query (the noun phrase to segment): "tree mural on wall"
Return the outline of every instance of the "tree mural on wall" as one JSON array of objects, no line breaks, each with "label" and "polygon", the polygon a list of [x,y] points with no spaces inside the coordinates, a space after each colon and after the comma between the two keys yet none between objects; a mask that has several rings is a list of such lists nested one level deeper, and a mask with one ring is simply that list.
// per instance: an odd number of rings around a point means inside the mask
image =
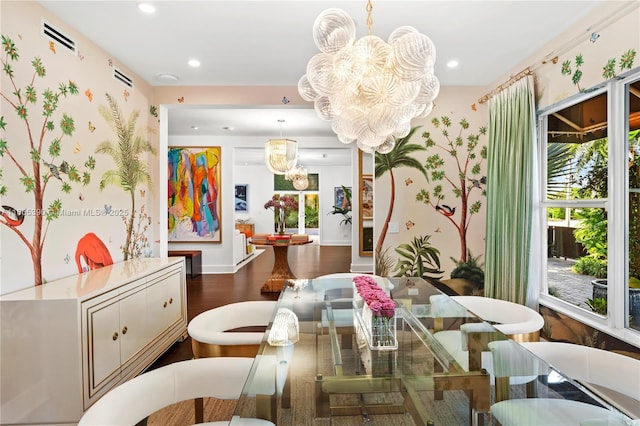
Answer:
[{"label": "tree mural on wall", "polygon": [[[24,88],[19,85],[13,65],[17,65],[20,59],[18,49],[9,37],[2,35],[3,54],[1,60],[3,71],[10,81],[10,87],[3,87],[0,96],[13,110],[24,125],[26,133],[23,140],[14,142],[13,149],[4,137],[0,137],[0,156],[9,160],[3,163],[13,164],[17,169],[20,176],[19,181],[25,193],[33,195],[33,208],[25,206],[2,206],[0,223],[12,230],[30,251],[34,272],[34,285],[43,285],[42,270],[42,255],[48,228],[52,221],[59,218],[62,211],[62,199],[53,199],[45,209],[45,195],[47,188],[52,188],[68,195],[72,188],[71,183],[81,183],[86,186],[90,181],[90,172],[95,166],[95,160],[89,155],[82,171],[63,157],[63,139],[68,140],[75,130],[74,119],[65,113],[56,114],[61,99],[79,94],[78,88],[71,80],[67,83],[59,83],[57,89],[44,88],[39,95],[35,80],[46,77],[46,70],[40,58],[36,57],[30,62],[34,71]],[[31,241],[20,228],[27,217],[34,220]],[[25,148],[23,144],[29,144],[29,158],[20,158],[20,151]],[[7,196],[8,186],[0,183],[0,196]],[[4,116],[0,116],[0,130],[5,131],[7,125]],[[13,189],[20,187],[16,184]]]},{"label": "tree mural on wall", "polygon": [[[443,144],[436,144],[430,133],[425,131],[422,135],[427,151],[436,149],[446,153],[448,158],[452,161],[457,171],[454,176],[448,176],[445,171],[446,160],[438,153],[428,156],[424,167],[431,172],[431,181],[435,183],[430,193],[427,189],[421,189],[417,195],[416,199],[431,207],[446,218],[457,230],[460,241],[460,262],[466,262],[468,254],[467,243],[467,234],[473,215],[479,212],[482,205],[481,201],[477,200],[469,205],[470,197],[474,191],[480,191],[482,196],[486,196],[485,186],[486,182],[486,177],[480,175],[482,171],[482,163],[487,159],[487,146],[479,146],[480,137],[486,135],[486,127],[481,127],[477,133],[470,133],[464,138],[463,133],[469,130],[469,122],[464,118],[459,121],[460,129],[457,135],[453,136],[449,133],[452,123],[449,117],[444,116],[432,119],[432,125],[439,130],[447,142]],[[446,200],[445,190],[450,190],[457,200],[455,205],[451,202]]]},{"label": "tree mural on wall", "polygon": [[[574,84],[580,93],[586,90],[579,85],[583,75],[581,68],[584,64],[584,56],[580,53],[575,56],[575,64],[572,68],[572,62],[568,59],[562,62],[560,71],[562,75],[570,76],[573,84]],[[627,51],[622,53],[618,63],[619,71],[622,72],[632,69],[636,55],[635,49],[628,49]],[[602,77],[606,80],[617,77],[616,66],[616,58],[610,58],[602,68]]]},{"label": "tree mural on wall", "polygon": [[[409,143],[411,137],[419,127],[413,127],[406,136],[397,140],[394,149],[388,154],[375,153],[375,178],[379,179],[388,173],[390,178],[390,185],[391,191],[387,213],[379,236],[377,242],[375,252],[377,264],[384,264],[385,253],[383,251],[384,242],[388,229],[389,223],[393,214],[395,199],[395,179],[393,169],[401,167],[408,167],[413,168],[421,172],[428,181],[428,177],[426,171],[422,164],[412,155],[418,151],[424,151],[425,147],[417,144]],[[375,271],[378,273],[384,273],[381,271]]]},{"label": "tree mural on wall", "polygon": [[108,185],[117,185],[130,194],[131,207],[128,218],[124,219],[126,230],[126,237],[125,244],[121,248],[125,260],[141,255],[141,249],[149,245],[143,233],[147,230],[151,220],[142,206],[135,233],[134,226],[136,215],[135,197],[137,188],[143,184],[152,189],[152,179],[148,170],[148,164],[141,159],[142,155],[147,153],[156,154],[155,148],[151,145],[149,141],[136,134],[136,123],[139,116],[139,111],[132,112],[127,121],[112,96],[107,93],[108,106],[100,106],[99,111],[116,136],[116,141],[105,140],[100,143],[96,149],[96,153],[109,155],[115,162],[116,168],[104,172],[100,181],[100,191]]}]

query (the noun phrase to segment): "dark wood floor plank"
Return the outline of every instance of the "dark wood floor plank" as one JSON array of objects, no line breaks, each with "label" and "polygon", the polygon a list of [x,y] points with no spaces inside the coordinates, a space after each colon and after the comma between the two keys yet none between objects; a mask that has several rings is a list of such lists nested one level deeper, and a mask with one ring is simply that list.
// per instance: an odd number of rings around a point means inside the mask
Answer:
[{"label": "dark wood floor plank", "polygon": [[[194,278],[187,278],[187,316],[189,321],[200,313],[213,308],[235,302],[250,300],[276,300],[279,294],[261,294],[260,289],[270,275],[274,260],[272,247],[264,246],[265,251],[240,269],[234,274],[204,274]],[[307,245],[290,248],[288,258],[291,271],[299,278],[314,278],[320,275],[338,272],[349,272],[351,261],[351,246],[331,246]],[[149,368],[149,370],[174,362],[192,358],[191,342],[188,337],[184,342],[176,343]]]}]

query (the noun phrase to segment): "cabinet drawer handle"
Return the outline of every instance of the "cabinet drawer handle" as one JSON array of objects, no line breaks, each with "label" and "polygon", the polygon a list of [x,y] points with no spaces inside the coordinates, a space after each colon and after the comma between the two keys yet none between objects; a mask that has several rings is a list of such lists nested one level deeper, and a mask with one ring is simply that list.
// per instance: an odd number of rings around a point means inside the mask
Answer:
[{"label": "cabinet drawer handle", "polygon": [[163,305],[164,308],[168,307],[167,306],[167,302],[165,301]]},{"label": "cabinet drawer handle", "polygon": [[118,333],[116,332],[115,331],[112,337],[113,342],[114,341],[118,339]]},{"label": "cabinet drawer handle", "polygon": [[169,304],[172,304],[173,300],[173,298],[170,298],[169,300]]},{"label": "cabinet drawer handle", "polygon": [[122,330],[122,333],[123,335],[127,333],[128,329],[127,326],[124,326]]}]

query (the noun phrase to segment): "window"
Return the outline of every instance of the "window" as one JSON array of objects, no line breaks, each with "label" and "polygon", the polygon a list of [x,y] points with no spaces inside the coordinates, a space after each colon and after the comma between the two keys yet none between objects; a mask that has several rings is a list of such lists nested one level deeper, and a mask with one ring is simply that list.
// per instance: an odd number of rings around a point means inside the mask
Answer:
[{"label": "window", "polygon": [[624,338],[640,330],[640,72],[636,71],[555,105],[539,113],[538,127],[540,140],[541,175],[540,213],[544,225],[541,237],[546,254],[542,263],[545,278],[540,301],[597,327]]}]

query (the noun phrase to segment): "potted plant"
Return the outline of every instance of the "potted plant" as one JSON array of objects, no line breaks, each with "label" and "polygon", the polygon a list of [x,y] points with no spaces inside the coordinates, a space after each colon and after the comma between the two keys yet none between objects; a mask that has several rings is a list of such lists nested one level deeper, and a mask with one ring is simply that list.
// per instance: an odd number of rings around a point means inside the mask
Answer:
[{"label": "potted plant", "polygon": [[[591,310],[601,315],[606,315],[607,311],[607,278],[603,279],[596,279],[592,281],[592,299],[588,299],[586,303]],[[640,280],[632,276],[629,280],[629,310],[630,322],[636,324],[640,324]]]},{"label": "potted plant", "polygon": [[480,256],[474,257],[468,249],[467,252],[466,261],[457,260],[453,258],[450,259],[455,263],[455,267],[451,272],[450,279],[441,281],[457,293],[461,295],[484,295],[484,272],[482,268],[485,265],[479,260]]}]

